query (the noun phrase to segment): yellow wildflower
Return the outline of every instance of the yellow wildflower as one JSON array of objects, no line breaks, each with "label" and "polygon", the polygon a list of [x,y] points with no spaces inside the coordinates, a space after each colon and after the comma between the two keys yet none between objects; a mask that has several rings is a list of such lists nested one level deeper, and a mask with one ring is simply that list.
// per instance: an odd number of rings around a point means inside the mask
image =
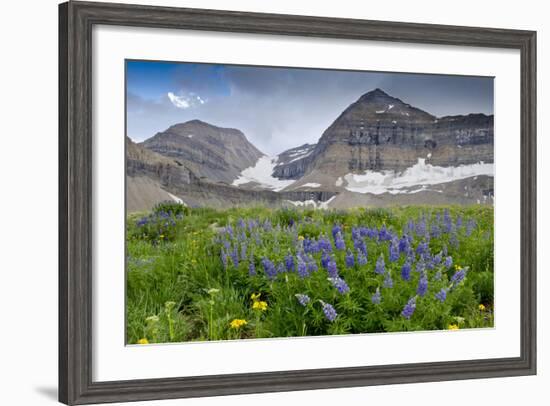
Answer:
[{"label": "yellow wildflower", "polygon": [[149,344],[149,342],[147,338],[142,338],[138,340],[137,343],[138,344]]},{"label": "yellow wildflower", "polygon": [[254,301],[252,308],[255,310],[265,311],[267,308],[268,307],[267,302],[263,301]]},{"label": "yellow wildflower", "polygon": [[253,293],[250,298],[252,298],[250,299],[257,302],[261,295],[261,293]]},{"label": "yellow wildflower", "polygon": [[486,308],[483,304],[479,304],[478,308],[479,308],[480,311],[485,311],[486,309]]},{"label": "yellow wildflower", "polygon": [[243,326],[247,324],[247,321],[243,319],[235,319],[230,322],[230,327],[234,329],[238,329]]},{"label": "yellow wildflower", "polygon": [[449,324],[448,326],[448,330],[459,330],[459,326],[456,324]]},{"label": "yellow wildflower", "polygon": [[303,241],[304,240],[304,236],[300,235],[298,236],[298,240]]}]

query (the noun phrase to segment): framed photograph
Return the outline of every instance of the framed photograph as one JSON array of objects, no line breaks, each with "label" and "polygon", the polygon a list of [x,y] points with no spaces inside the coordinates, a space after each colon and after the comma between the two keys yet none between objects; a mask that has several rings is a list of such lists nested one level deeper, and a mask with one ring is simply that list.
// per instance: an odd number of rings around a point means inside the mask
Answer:
[{"label": "framed photograph", "polygon": [[536,32],[526,31],[68,1],[59,7],[59,240],[59,399],[66,405],[299,390],[536,374],[536,149]]}]

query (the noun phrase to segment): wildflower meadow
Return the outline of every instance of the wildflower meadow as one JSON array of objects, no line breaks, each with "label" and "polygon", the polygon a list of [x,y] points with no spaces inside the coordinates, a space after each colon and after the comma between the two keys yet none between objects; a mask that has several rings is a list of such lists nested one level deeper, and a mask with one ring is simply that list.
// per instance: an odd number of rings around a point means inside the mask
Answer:
[{"label": "wildflower meadow", "polygon": [[149,213],[132,214],[127,217],[127,343],[132,344],[287,337],[430,330],[454,330],[492,327],[494,310],[493,291],[493,208],[484,206],[415,207],[339,210],[240,208],[221,210],[185,207],[175,203],[162,203]]}]

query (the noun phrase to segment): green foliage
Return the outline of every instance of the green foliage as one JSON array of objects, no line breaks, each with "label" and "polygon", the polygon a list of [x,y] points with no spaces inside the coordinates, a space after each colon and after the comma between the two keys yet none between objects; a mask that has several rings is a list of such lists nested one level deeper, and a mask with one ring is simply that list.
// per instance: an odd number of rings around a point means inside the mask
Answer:
[{"label": "green foliage", "polygon": [[165,201],[159,203],[155,205],[152,211],[154,214],[167,213],[174,217],[181,216],[188,214],[188,208],[181,203],[173,201]]},{"label": "green foliage", "polygon": [[[149,342],[172,342],[301,336],[488,327],[493,326],[493,209],[485,207],[405,207],[386,209],[370,209],[362,208],[340,211],[301,209],[234,208],[222,211],[209,208],[189,208],[170,202],[157,206],[152,212],[141,217],[129,216],[127,222],[127,339],[132,344],[144,338]],[[429,250],[433,255],[446,250],[454,263],[449,269],[441,263],[426,271],[430,278],[426,294],[418,297],[417,290],[421,274],[412,270],[409,281],[401,279],[401,269],[406,260],[406,255],[400,255],[398,260],[390,261],[388,241],[364,237],[369,258],[366,265],[358,265],[356,255],[354,266],[347,266],[345,257],[348,249],[354,252],[353,227],[384,228],[399,238],[408,231],[411,221],[415,224],[425,222],[429,239]],[[311,255],[319,269],[302,278],[297,271],[297,252],[306,240],[329,239],[334,249],[333,225],[341,226],[346,250],[332,250],[339,275],[349,285],[349,292],[341,294],[328,279],[327,271],[320,265],[321,253]],[[288,254],[295,258],[293,271],[279,272],[272,279],[266,275],[262,262],[266,257],[277,267],[284,266]],[[384,287],[385,276],[374,273],[377,259],[382,253],[386,271],[393,279],[393,287]],[[453,224],[453,232],[430,230],[433,224],[444,225],[444,212]],[[401,312],[409,299],[416,296],[416,308],[409,320]],[[333,305],[338,315],[331,323],[323,312],[323,302]],[[456,271],[467,267],[466,279],[456,284],[451,280]],[[306,294],[311,300],[304,307],[297,299],[296,294]],[[412,233],[414,251],[425,237]],[[442,288],[448,291],[443,303],[435,297]],[[372,298],[378,288],[381,296],[380,304],[373,303]],[[232,259],[236,252],[237,262]]]}]

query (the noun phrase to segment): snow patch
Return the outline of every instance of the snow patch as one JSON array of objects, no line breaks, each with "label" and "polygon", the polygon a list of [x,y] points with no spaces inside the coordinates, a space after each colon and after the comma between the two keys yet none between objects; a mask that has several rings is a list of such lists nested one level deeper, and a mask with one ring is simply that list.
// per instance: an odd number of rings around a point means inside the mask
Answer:
[{"label": "snow patch", "polygon": [[395,105],[392,104],[388,105],[388,110],[391,110],[394,106]]},{"label": "snow patch", "polygon": [[343,179],[344,178],[340,177],[335,181],[335,186],[339,187],[343,185]]},{"label": "snow patch", "polygon": [[298,156],[294,158],[287,163],[289,163],[302,159],[310,155],[313,151],[314,150],[312,150],[308,152]]},{"label": "snow patch", "polygon": [[189,138],[193,138],[194,136],[194,134],[188,134],[187,137]]},{"label": "snow patch", "polygon": [[249,183],[257,183],[264,187],[275,191],[279,191],[292,184],[296,181],[294,180],[281,180],[272,176],[273,170],[277,164],[278,158],[273,158],[266,156],[261,156],[254,166],[244,169],[238,178],[233,181],[232,185],[237,186]]},{"label": "snow patch", "polygon": [[180,198],[168,192],[167,192],[170,198],[174,201],[185,206],[187,206],[185,202]]},{"label": "snow patch", "polygon": [[375,112],[377,113],[375,114],[380,114],[385,113],[386,110],[380,110]]},{"label": "snow patch", "polygon": [[303,187],[317,188],[321,187],[321,184],[319,183],[310,182],[299,186],[300,188]]},{"label": "snow patch", "polygon": [[347,183],[346,189],[353,192],[362,193],[380,194],[387,193],[393,194],[408,193],[416,193],[424,189],[409,190],[418,186],[423,187],[430,185],[440,184],[481,175],[494,176],[494,165],[491,163],[486,163],[480,162],[475,164],[463,165],[456,167],[443,167],[426,164],[425,158],[419,158],[418,163],[402,172],[388,171],[374,172],[376,171],[367,171],[363,174],[355,174],[351,173],[344,176]]},{"label": "snow patch", "polygon": [[313,200],[300,201],[296,201],[286,200],[287,202],[292,204],[297,207],[307,207],[311,206],[316,209],[320,209],[325,210],[329,208],[330,201],[331,202],[337,196],[332,196],[331,198],[324,202],[318,201],[320,202],[317,202]]}]

